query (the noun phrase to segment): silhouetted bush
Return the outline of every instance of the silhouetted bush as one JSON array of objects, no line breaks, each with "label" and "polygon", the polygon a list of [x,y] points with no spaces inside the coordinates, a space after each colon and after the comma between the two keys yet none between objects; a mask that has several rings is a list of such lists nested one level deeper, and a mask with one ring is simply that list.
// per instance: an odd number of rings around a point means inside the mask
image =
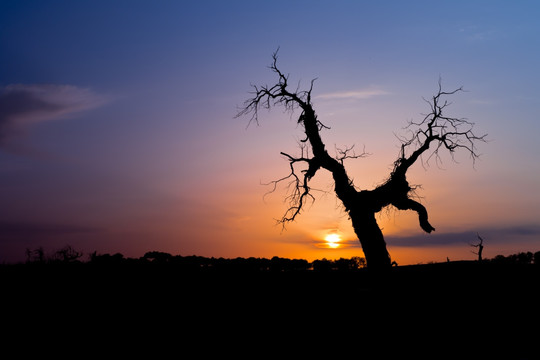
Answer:
[{"label": "silhouetted bush", "polygon": [[535,265],[540,265],[540,251],[533,253],[533,260]]},{"label": "silhouetted bush", "polygon": [[313,270],[318,271],[328,271],[332,270],[332,262],[329,260],[325,258],[322,259],[313,261]]},{"label": "silhouetted bush", "polygon": [[83,255],[83,253],[76,250],[70,245],[66,245],[66,246],[60,249],[55,251],[52,255],[46,257],[43,247],[38,248],[33,250],[27,248],[26,251],[27,263],[63,263],[80,262],[79,258],[80,259]]},{"label": "silhouetted bush", "polygon": [[295,271],[306,270],[309,268],[309,264],[307,260],[293,259],[281,258],[277,257],[273,257],[270,262],[270,270],[275,271]]},{"label": "silhouetted bush", "polygon": [[152,251],[144,254],[143,259],[153,262],[160,263],[165,263],[169,262],[172,258],[172,255],[168,253],[156,251]]},{"label": "silhouetted bush", "polygon": [[489,260],[494,263],[501,264],[533,264],[531,263],[540,264],[540,252],[533,253],[529,251],[530,252],[522,252],[506,256],[502,255],[496,255],[493,259]]},{"label": "silhouetted bush", "polygon": [[39,247],[39,248],[33,250],[29,249],[26,249],[26,255],[27,259],[26,262],[29,263],[42,263],[46,261],[43,247]]},{"label": "silhouetted bush", "polygon": [[123,263],[125,260],[123,254],[119,253],[113,254],[115,255],[105,254],[97,254],[97,252],[93,252],[90,256],[90,263],[97,264],[117,265]]}]

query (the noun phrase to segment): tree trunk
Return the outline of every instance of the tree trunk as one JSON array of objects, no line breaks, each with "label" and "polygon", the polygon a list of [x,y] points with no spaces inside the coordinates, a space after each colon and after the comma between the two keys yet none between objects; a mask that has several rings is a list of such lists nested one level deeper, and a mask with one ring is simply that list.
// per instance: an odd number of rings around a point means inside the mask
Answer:
[{"label": "tree trunk", "polygon": [[481,244],[479,244],[478,257],[478,262],[482,262],[482,257],[483,245]]},{"label": "tree trunk", "polygon": [[386,244],[381,230],[377,223],[374,212],[353,210],[349,212],[353,227],[358,237],[363,249],[367,264],[370,269],[381,270],[389,269],[391,266],[391,259],[386,247]]}]

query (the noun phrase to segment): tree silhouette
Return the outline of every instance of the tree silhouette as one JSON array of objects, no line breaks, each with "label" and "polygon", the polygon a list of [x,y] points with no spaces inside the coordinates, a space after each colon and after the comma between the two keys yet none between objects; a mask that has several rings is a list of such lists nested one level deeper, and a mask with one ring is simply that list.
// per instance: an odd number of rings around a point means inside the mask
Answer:
[{"label": "tree silhouette", "polygon": [[45,255],[43,247],[39,247],[39,248],[32,250],[28,248],[27,247],[26,252],[27,262],[36,262],[43,263],[45,260]]},{"label": "tree silhouette", "polygon": [[51,259],[53,261],[58,261],[67,263],[70,262],[74,262],[76,261],[83,256],[83,253],[75,250],[74,248],[69,245],[66,245],[66,246],[56,251],[53,255]]},{"label": "tree silhouette", "polygon": [[472,251],[473,254],[478,255],[478,262],[482,262],[483,258],[482,257],[482,253],[484,248],[483,244],[484,240],[477,232],[477,236],[479,240],[478,244],[471,244],[469,245],[478,249],[477,251]]},{"label": "tree silhouette", "polygon": [[473,161],[478,157],[475,145],[476,141],[483,141],[486,135],[477,136],[472,132],[473,124],[465,119],[449,117],[443,113],[450,104],[445,98],[462,90],[462,88],[449,92],[443,91],[440,80],[438,91],[430,100],[426,100],[430,107],[430,112],[419,122],[409,122],[408,126],[409,136],[401,138],[400,152],[386,181],[372,190],[357,189],[348,175],[344,165],[344,160],[364,157],[365,153],[356,154],[353,147],[337,150],[337,157],[330,156],[321,137],[322,130],[329,129],[318,118],[312,104],[313,79],[308,90],[289,90],[289,76],[284,74],[277,66],[277,50],[272,56],[273,61],[269,67],[277,77],[277,82],[272,86],[261,86],[253,85],[252,97],[246,100],[236,117],[250,115],[249,125],[253,122],[258,123],[259,110],[282,105],[286,111],[293,112],[300,109],[298,124],[302,126],[306,137],[300,141],[301,156],[295,156],[280,152],[289,161],[290,173],[284,177],[272,182],[274,191],[279,183],[290,180],[288,197],[289,205],[280,221],[283,225],[296,219],[303,209],[306,203],[315,199],[309,182],[321,168],[331,172],[334,182],[334,190],[347,212],[364,251],[368,268],[377,269],[385,269],[391,267],[392,262],[381,230],[374,215],[384,208],[391,205],[401,210],[411,210],[417,212],[420,226],[425,232],[430,233],[436,229],[429,223],[427,209],[413,198],[416,187],[409,184],[406,177],[407,170],[423,155],[428,155],[427,161],[433,157],[439,162],[439,152],[446,150],[453,156],[455,151],[462,150],[468,152]]}]

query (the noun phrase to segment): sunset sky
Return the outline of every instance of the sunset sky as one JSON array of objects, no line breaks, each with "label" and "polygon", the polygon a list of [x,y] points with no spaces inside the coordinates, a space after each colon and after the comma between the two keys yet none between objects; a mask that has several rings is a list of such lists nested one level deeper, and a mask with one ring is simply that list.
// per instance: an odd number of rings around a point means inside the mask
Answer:
[{"label": "sunset sky", "polygon": [[[415,214],[389,209],[378,216],[392,259],[402,264],[475,258],[471,251],[478,232],[485,240],[484,257],[540,250],[540,2],[536,1],[280,1],[110,1],[20,1],[0,1],[0,262],[25,261],[25,249],[42,246],[49,253],[68,244],[86,253],[117,253],[136,258],[153,249],[173,254],[215,257],[281,257],[313,259],[364,256],[348,219],[332,191],[331,176],[321,170],[313,182],[318,199],[284,230],[274,221],[285,212],[284,188],[264,196],[272,188],[262,185],[289,174],[288,162],[279,153],[297,154],[302,133],[293,116],[278,108],[260,114],[260,126],[248,125],[249,118],[235,118],[238,109],[249,96],[250,84],[272,84],[277,80],[268,67],[273,52],[279,47],[279,68],[290,75],[290,83],[304,89],[314,77],[313,104],[320,120],[332,129],[321,132],[331,156],[336,148],[354,144],[372,155],[344,163],[357,188],[371,189],[386,179],[400,148],[398,138],[408,121],[422,119],[429,108],[423,99],[436,94],[439,76],[446,91],[462,86],[466,91],[453,95],[447,115],[474,121],[477,134],[487,133],[489,141],[479,145],[480,159],[473,165],[466,153],[457,154],[455,162],[444,156],[443,163],[415,164],[408,174],[409,183],[423,185],[418,192],[436,231],[428,236],[419,228]],[[334,233],[331,244],[323,239]]]}]

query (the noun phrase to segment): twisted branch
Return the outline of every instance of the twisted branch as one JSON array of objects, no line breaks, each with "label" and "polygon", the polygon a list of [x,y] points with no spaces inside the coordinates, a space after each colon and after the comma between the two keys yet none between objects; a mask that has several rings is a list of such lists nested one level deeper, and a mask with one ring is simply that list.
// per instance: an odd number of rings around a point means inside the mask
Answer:
[{"label": "twisted branch", "polygon": [[[319,121],[311,104],[311,95],[315,79],[311,81],[309,89],[300,91],[298,87],[294,92],[288,91],[289,77],[279,70],[277,66],[277,50],[272,57],[273,61],[269,67],[278,77],[277,83],[272,86],[259,86],[253,85],[252,97],[245,102],[243,107],[235,117],[251,115],[248,125],[254,122],[258,125],[259,108],[268,109],[274,106],[283,106],[286,111],[293,112],[298,109],[302,110],[297,120],[299,125],[303,126],[306,137],[299,142],[302,153],[300,157],[294,157],[286,153],[280,152],[289,160],[290,173],[284,177],[266,184],[272,186],[271,192],[275,191],[279,183],[289,180],[288,193],[285,200],[289,203],[289,207],[278,222],[284,224],[294,220],[300,213],[306,202],[315,200],[309,182],[321,167],[331,172],[336,180],[336,193],[338,194],[354,191],[354,187],[349,179],[343,166],[343,161],[347,159],[363,157],[365,153],[356,156],[352,147],[340,150],[337,159],[332,158],[327,152],[320,136],[320,131],[330,128]],[[298,173],[294,166],[300,163],[308,166]],[[311,146],[313,156],[309,157],[306,145],[307,141]]]},{"label": "twisted branch", "polygon": [[[284,152],[279,153],[288,159],[290,168],[290,172],[288,175],[263,185],[271,185],[272,189],[264,195],[277,191],[276,190],[279,183],[290,180],[287,186],[287,194],[285,197],[285,201],[290,205],[282,217],[278,222],[284,226],[288,222],[293,221],[301,211],[305,203],[309,201],[314,202],[316,198],[309,192],[312,190],[308,185],[310,177],[308,173],[310,163],[314,160],[307,157],[307,152],[304,145],[301,146],[302,153],[300,157],[294,157]],[[294,166],[299,163],[303,163],[308,164],[308,170],[301,170],[304,176],[299,176]]]},{"label": "twisted branch", "polygon": [[[454,155],[456,150],[462,149],[469,153],[474,165],[475,161],[479,156],[476,146],[477,141],[485,142],[487,134],[477,136],[473,131],[474,124],[466,119],[460,118],[448,117],[442,113],[451,103],[444,99],[445,96],[453,95],[463,90],[461,87],[453,91],[447,92],[442,90],[441,80],[439,79],[437,94],[433,96],[431,100],[423,99],[430,105],[430,112],[419,122],[410,121],[406,129],[409,129],[412,135],[409,139],[404,138],[400,139],[402,143],[400,151],[399,158],[395,161],[393,173],[400,173],[404,174],[407,170],[421,155],[429,150],[432,143],[436,146],[429,155],[426,161],[428,164],[430,159],[434,157],[437,163],[441,163],[440,154],[440,149],[446,149],[455,161]],[[417,148],[408,156],[405,155],[409,147]],[[410,130],[415,127],[417,130]]]}]

